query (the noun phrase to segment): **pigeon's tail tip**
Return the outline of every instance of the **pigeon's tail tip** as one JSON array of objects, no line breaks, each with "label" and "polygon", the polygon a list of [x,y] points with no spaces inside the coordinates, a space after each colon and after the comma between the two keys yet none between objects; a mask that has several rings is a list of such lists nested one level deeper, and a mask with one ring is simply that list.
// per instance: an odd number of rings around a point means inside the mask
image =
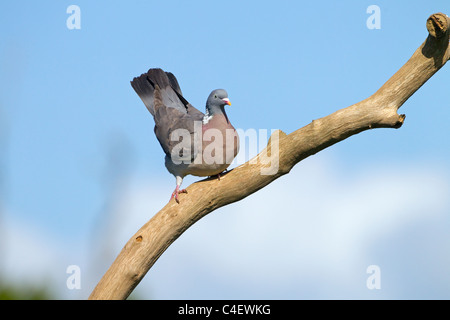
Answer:
[{"label": "pigeon's tail tip", "polygon": [[146,74],[146,75],[152,82],[156,83],[161,86],[163,83],[167,81],[166,79],[167,77],[165,72],[160,68],[150,68]]},{"label": "pigeon's tail tip", "polygon": [[156,84],[161,88],[163,89],[167,87],[170,87],[176,91],[181,94],[181,92],[179,84],[176,78],[172,72],[167,72],[160,68],[151,68],[143,75],[146,75],[149,81],[150,81],[154,84]]},{"label": "pigeon's tail tip", "polygon": [[130,82],[133,88],[138,94],[144,91],[143,88],[151,89],[153,91],[157,84],[160,88],[164,87],[163,83],[169,83],[167,76],[163,70],[159,68],[152,68],[147,71],[139,76],[133,78]]},{"label": "pigeon's tail tip", "polygon": [[145,105],[152,115],[154,114],[154,92],[155,88],[154,83],[153,84],[145,73],[139,76],[134,78],[130,82],[132,87],[141,99]]},{"label": "pigeon's tail tip", "polygon": [[[131,85],[144,103],[149,111],[154,116],[157,103],[155,100],[155,91],[157,91],[161,94],[162,101],[167,101],[167,98],[172,101],[177,101],[177,97],[182,100],[177,102],[181,105],[186,105],[187,101],[182,97],[182,93],[178,82],[175,76],[170,72],[166,72],[160,68],[150,68],[147,72],[142,74],[131,81]],[[157,96],[156,100],[161,100]]]}]

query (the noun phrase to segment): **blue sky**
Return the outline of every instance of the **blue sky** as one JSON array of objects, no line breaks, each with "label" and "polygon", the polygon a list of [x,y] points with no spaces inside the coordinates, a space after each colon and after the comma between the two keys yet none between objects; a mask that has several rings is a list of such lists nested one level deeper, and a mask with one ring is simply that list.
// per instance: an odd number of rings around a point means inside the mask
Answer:
[{"label": "blue sky", "polygon": [[[88,277],[95,234],[103,233],[111,242],[111,253],[95,267],[102,273],[129,237],[166,203],[175,185],[175,179],[165,170],[162,151],[153,133],[153,119],[128,83],[131,79],[153,67],[160,67],[176,75],[186,98],[202,112],[209,92],[216,88],[226,88],[233,103],[227,113],[237,129],[280,129],[289,133],[313,120],[364,99],[373,93],[406,62],[427,36],[426,19],[434,12],[450,13],[450,2],[442,1],[286,1],[272,2],[250,1],[130,1],[15,1],[2,4],[0,12],[0,101],[1,203],[4,234],[15,234],[14,227],[21,226],[35,236],[23,240],[23,255],[47,277],[55,277],[55,291],[66,298],[85,297],[98,279]],[[249,198],[213,213],[188,231],[160,259],[140,287],[142,297],[161,298],[331,298],[335,297],[390,298],[428,297],[447,298],[450,279],[436,284],[426,276],[444,271],[450,261],[448,237],[445,230],[449,223],[450,206],[445,191],[450,190],[450,142],[447,138],[450,113],[448,90],[450,74],[445,66],[403,105],[399,112],[407,114],[405,124],[400,130],[379,129],[361,133],[302,162],[289,175]],[[299,242],[304,245],[296,253],[294,245],[278,256],[278,264],[255,274],[251,271],[266,261],[259,256],[240,251],[241,241],[257,254],[263,245],[275,246],[286,230],[280,225],[268,235],[250,226],[259,225],[264,229],[277,224],[275,216],[288,224],[296,219],[318,231],[307,236],[290,229],[289,245]],[[329,285],[334,269],[330,267],[328,244],[316,236],[327,230],[338,239],[349,228],[350,242],[368,243],[364,250],[339,247],[332,249],[343,280]],[[64,269],[69,264],[80,265],[86,278],[83,293],[66,292]],[[387,286],[375,293],[364,287],[365,267],[380,262]],[[389,226],[372,217],[381,232],[374,232],[362,221],[354,223],[365,203],[368,208],[381,207],[374,214],[386,218],[399,215]],[[185,270],[200,270],[201,258],[208,250],[216,252],[217,264],[211,263],[210,272],[185,274],[174,266],[186,264]],[[66,8],[73,3],[81,8],[81,30],[68,30]],[[381,30],[371,30],[366,27],[367,7],[374,4],[381,8]],[[6,239],[0,248],[10,255],[0,270],[14,278],[9,264],[23,256],[13,254],[14,241]],[[399,279],[411,263],[419,269],[413,276],[424,282],[415,285]],[[397,203],[389,191],[392,187],[404,205],[396,211],[383,203]],[[444,253],[429,257],[429,266],[417,266],[430,251],[441,247]],[[27,239],[34,242],[36,257],[27,254]],[[278,275],[284,267],[292,278],[280,279]],[[295,258],[299,252],[306,252],[310,262]],[[220,270],[221,280],[215,283],[211,271]],[[312,204],[322,202],[323,217]],[[185,179],[184,187],[198,179],[190,177]],[[57,266],[49,266],[45,260],[58,260]],[[196,253],[180,261],[193,247]],[[211,244],[201,248],[205,236]],[[239,238],[232,233],[236,229],[242,231]],[[229,263],[229,271],[218,268]],[[283,217],[281,208],[291,212]],[[312,276],[311,270],[323,270]],[[250,283],[258,283],[254,291]],[[259,207],[258,215],[251,212]]]}]

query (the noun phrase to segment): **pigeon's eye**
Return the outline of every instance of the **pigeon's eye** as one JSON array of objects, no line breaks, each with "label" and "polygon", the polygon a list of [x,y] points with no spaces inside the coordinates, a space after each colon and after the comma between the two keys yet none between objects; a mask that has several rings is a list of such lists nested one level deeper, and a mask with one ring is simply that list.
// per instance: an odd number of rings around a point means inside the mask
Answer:
[{"label": "pigeon's eye", "polygon": [[217,99],[217,95],[214,95],[214,98]]}]

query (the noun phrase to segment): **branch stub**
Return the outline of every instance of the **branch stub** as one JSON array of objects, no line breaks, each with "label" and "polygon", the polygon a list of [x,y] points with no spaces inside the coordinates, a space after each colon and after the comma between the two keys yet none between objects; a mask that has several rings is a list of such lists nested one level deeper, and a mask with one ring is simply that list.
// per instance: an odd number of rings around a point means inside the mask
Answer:
[{"label": "branch stub", "polygon": [[447,32],[449,24],[449,17],[443,13],[437,13],[432,15],[427,19],[427,24],[426,22],[427,29],[431,36],[435,37],[436,38],[440,38]]}]

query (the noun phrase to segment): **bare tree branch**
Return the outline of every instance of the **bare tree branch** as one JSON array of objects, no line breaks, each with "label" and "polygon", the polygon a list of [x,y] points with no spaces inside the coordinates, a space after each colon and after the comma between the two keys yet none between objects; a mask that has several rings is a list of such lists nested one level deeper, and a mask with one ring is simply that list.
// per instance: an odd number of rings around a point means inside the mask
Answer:
[{"label": "bare tree branch", "polygon": [[[353,135],[372,128],[401,128],[406,115],[396,113],[406,100],[415,92],[447,62],[450,56],[449,41],[450,18],[442,13],[430,15],[426,24],[429,34],[424,43],[418,48],[410,59],[375,93],[365,100],[316,120],[288,135],[279,130],[273,133],[266,148],[253,159],[229,172],[220,179],[207,179],[193,184],[187,188],[188,194],[180,196],[181,204],[171,201],[143,226],[127,243],[111,266],[90,295],[89,299],[126,299],[163,252],[186,230],[197,221],[215,209],[240,200],[257,191],[281,176],[287,173],[301,160]],[[267,169],[267,156],[273,161],[278,161],[279,169],[273,174],[260,174]]]}]

